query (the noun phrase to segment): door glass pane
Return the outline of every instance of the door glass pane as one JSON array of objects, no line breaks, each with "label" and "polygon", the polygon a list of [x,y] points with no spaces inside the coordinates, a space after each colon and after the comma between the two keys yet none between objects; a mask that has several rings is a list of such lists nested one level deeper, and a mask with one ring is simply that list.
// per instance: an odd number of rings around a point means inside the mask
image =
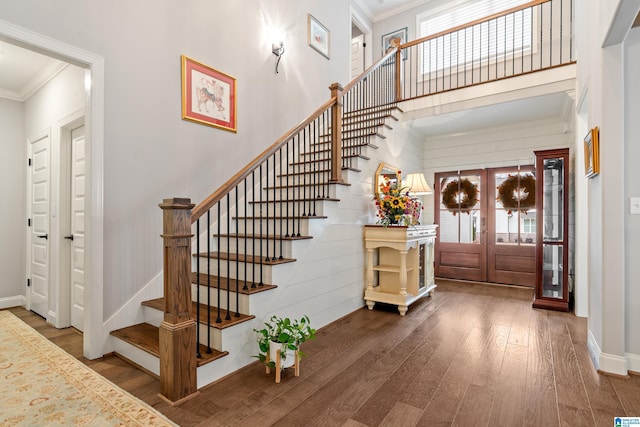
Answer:
[{"label": "door glass pane", "polygon": [[562,263],[563,257],[563,247],[560,245],[548,245],[544,244],[543,249],[542,289],[544,297],[563,299],[563,292],[562,273],[563,267]]},{"label": "door glass pane", "polygon": [[563,214],[564,199],[563,188],[563,159],[559,158],[554,159],[545,159],[543,168],[545,187],[544,185],[543,205],[544,227],[543,232],[544,240],[551,241],[563,241],[563,225],[564,221]]},{"label": "door glass pane", "polygon": [[441,210],[440,215],[439,234],[439,240],[442,242],[446,242],[459,243],[459,226],[458,222],[459,216],[454,216],[453,213],[447,210]]},{"label": "door glass pane", "polygon": [[480,243],[480,177],[476,175],[464,175],[459,177],[457,176],[442,178],[440,182],[441,195],[440,202],[440,241],[458,243]]},{"label": "door glass pane", "polygon": [[462,213],[460,216],[460,243],[480,243],[480,210],[473,210],[468,213]]}]

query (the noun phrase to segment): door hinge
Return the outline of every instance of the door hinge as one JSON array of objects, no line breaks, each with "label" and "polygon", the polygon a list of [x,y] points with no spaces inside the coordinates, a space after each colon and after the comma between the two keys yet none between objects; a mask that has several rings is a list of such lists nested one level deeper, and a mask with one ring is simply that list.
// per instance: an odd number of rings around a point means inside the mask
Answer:
[{"label": "door hinge", "polygon": [[27,287],[30,287],[31,285],[31,281],[29,277],[27,280]]},{"label": "door hinge", "polygon": [[28,166],[32,166],[32,160],[30,157],[28,160]]},{"label": "door hinge", "polygon": [[28,218],[28,227],[31,227],[31,218]]}]

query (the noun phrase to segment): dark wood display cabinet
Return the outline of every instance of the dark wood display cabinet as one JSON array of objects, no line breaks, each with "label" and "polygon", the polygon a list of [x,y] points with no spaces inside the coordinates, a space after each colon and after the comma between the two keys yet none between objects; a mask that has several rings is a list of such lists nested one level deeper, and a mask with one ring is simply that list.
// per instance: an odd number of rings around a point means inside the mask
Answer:
[{"label": "dark wood display cabinet", "polygon": [[534,151],[536,158],[536,221],[537,225],[536,252],[536,287],[533,307],[562,311],[569,311],[570,299],[568,277],[568,251],[569,181],[569,149]]}]

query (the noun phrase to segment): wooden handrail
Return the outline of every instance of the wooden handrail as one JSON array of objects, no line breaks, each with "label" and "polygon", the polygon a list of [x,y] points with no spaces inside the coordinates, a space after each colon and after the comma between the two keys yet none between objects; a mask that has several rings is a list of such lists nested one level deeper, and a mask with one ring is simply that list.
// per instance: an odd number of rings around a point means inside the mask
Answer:
[{"label": "wooden handrail", "polygon": [[294,136],[300,132],[328,109],[337,103],[336,97],[329,100],[308,117],[286,133],[227,181],[208,197],[199,204],[192,210],[191,219],[192,224],[239,184],[255,170],[270,156],[276,152],[287,142]]},{"label": "wooden handrail", "polygon": [[497,18],[511,14],[518,11],[534,7],[551,1],[553,0],[534,0],[525,4],[511,8],[501,12],[482,18],[439,32],[435,34],[411,41],[401,45],[400,48],[403,49],[429,41],[445,35],[449,34],[487,22]]},{"label": "wooden handrail", "polygon": [[355,86],[362,81],[378,68],[386,61],[391,57],[395,55],[397,48],[393,48],[388,51],[383,57],[372,65],[366,70],[343,88],[342,92],[346,93]]}]

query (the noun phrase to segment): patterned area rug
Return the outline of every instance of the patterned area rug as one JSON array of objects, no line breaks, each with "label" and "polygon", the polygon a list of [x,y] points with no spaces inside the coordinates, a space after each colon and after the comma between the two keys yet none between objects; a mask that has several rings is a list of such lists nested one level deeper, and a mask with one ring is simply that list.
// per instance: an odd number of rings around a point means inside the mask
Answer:
[{"label": "patterned area rug", "polygon": [[172,422],[145,403],[119,388],[49,341],[8,311],[0,311],[0,425],[7,426],[176,426]]}]

